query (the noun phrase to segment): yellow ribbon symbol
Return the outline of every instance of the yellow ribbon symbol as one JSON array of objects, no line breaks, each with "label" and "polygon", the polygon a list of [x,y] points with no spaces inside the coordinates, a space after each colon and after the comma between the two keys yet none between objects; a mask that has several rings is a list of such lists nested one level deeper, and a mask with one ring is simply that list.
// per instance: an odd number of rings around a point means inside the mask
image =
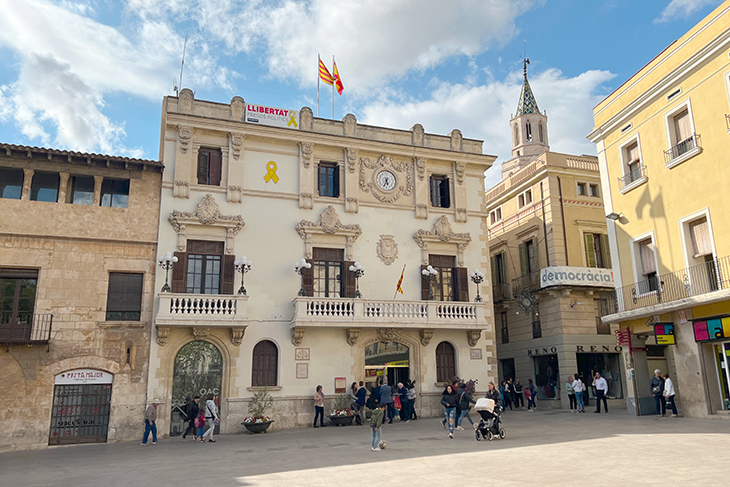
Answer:
[{"label": "yellow ribbon symbol", "polygon": [[279,178],[276,173],[277,168],[277,164],[275,162],[271,161],[267,164],[267,173],[264,177],[264,181],[268,183],[272,179],[274,183],[278,183]]},{"label": "yellow ribbon symbol", "polygon": [[295,128],[298,128],[298,125],[295,119],[296,115],[294,111],[290,111],[289,115],[290,117],[290,119],[287,125],[290,126],[293,124]]}]

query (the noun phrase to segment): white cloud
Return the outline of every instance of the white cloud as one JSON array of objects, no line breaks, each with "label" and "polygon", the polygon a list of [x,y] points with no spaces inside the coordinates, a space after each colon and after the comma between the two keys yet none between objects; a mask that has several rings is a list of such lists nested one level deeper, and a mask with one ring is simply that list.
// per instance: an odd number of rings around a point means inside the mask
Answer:
[{"label": "white cloud", "polygon": [[[441,83],[431,94],[428,100],[394,101],[389,98],[368,104],[362,111],[362,123],[387,126],[407,129],[420,122],[429,133],[446,134],[458,127],[466,137],[484,140],[484,153],[500,156],[497,164],[487,172],[487,187],[491,187],[501,179],[500,170],[501,162],[511,155],[511,142],[509,124],[510,116],[516,111],[522,80],[521,72],[514,72],[503,81],[487,80],[486,84],[476,85]],[[602,85],[616,76],[608,71],[588,71],[571,78],[565,77],[558,69],[549,69],[529,79],[540,109],[548,112],[548,134],[552,151],[578,154],[595,154],[595,146],[584,137],[593,127],[592,107],[604,97],[599,92]]]},{"label": "white cloud", "polygon": [[654,24],[666,22],[690,15],[699,10],[707,6],[716,6],[723,2],[721,0],[671,0],[669,4],[663,9],[659,17],[654,20]]}]

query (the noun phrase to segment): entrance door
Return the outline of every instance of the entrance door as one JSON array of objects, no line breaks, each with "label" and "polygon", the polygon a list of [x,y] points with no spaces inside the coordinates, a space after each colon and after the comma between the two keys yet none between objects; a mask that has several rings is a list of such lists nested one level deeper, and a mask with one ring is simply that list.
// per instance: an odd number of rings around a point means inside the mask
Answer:
[{"label": "entrance door", "polygon": [[718,370],[718,377],[721,391],[722,407],[723,410],[730,410],[730,342],[726,343],[718,344],[714,344],[714,349],[716,358],[716,362]]},{"label": "entrance door", "polygon": [[378,380],[383,379],[393,388],[401,381],[404,385],[410,379],[409,358],[409,347],[400,343],[394,342],[387,343],[375,343],[366,347],[365,352],[365,375],[368,387],[371,391],[374,388]]},{"label": "entrance door", "polygon": [[51,426],[49,436],[49,445],[88,443],[103,443],[107,441],[113,376],[107,372],[90,369],[78,369],[73,371],[65,372],[56,376],[52,411]]},{"label": "entrance door", "polygon": [[[192,341],[181,348],[176,357],[174,367],[170,429],[170,436],[182,435],[186,427],[185,405],[196,396],[201,396],[201,407],[203,407],[209,394],[220,395],[222,380],[222,355],[216,346],[208,342],[202,341]],[[220,426],[216,426],[217,431]]]},{"label": "entrance door", "polygon": [[561,388],[559,382],[560,378],[558,360],[557,355],[547,355],[543,356],[538,356],[534,358],[534,363],[535,383],[537,391],[537,398],[541,400],[548,399],[553,399],[557,397]]}]

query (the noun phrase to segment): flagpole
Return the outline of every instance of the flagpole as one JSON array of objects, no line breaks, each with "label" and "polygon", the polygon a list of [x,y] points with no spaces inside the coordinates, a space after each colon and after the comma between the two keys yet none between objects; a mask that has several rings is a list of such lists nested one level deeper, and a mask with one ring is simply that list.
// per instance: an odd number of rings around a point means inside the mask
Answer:
[{"label": "flagpole", "polygon": [[[334,116],[335,96],[335,88],[336,80],[333,79],[332,88],[332,118],[334,121]],[[334,54],[333,57],[333,70],[332,72],[334,77],[334,69],[335,63]]]},{"label": "flagpole", "polygon": [[319,98],[320,80],[321,76],[319,72],[319,63],[321,60],[319,52],[318,54],[318,58],[317,79],[317,117],[319,117]]}]

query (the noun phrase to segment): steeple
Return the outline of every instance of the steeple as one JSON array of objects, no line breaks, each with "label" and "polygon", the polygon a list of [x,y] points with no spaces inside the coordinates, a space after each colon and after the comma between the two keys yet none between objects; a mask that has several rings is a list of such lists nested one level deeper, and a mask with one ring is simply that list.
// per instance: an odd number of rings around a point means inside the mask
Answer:
[{"label": "steeple", "polygon": [[538,106],[530,86],[527,75],[527,66],[531,61],[527,58],[523,58],[523,74],[524,78],[516,115],[517,116],[527,114],[540,113]]}]

